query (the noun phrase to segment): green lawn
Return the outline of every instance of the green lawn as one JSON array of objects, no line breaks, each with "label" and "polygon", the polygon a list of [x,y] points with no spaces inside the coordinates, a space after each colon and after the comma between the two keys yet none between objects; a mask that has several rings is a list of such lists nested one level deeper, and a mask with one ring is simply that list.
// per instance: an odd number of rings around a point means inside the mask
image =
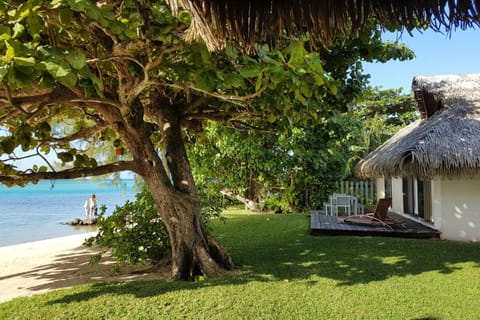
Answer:
[{"label": "green lawn", "polygon": [[229,250],[237,266],[234,272],[215,279],[200,279],[195,282],[147,281],[95,284],[57,291],[29,298],[19,298],[0,305],[0,319],[413,319],[480,319],[480,245],[434,240],[419,240],[373,237],[313,237],[308,234],[309,215],[271,215],[247,214],[240,210],[230,210],[227,214],[227,222],[214,221],[212,231]]}]

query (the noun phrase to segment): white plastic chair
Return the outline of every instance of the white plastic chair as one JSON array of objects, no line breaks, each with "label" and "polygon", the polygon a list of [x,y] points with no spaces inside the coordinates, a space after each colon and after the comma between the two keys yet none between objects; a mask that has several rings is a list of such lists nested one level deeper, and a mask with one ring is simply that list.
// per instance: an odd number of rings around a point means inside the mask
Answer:
[{"label": "white plastic chair", "polygon": [[351,213],[351,196],[347,195],[337,195],[335,198],[335,210],[338,215],[339,209],[339,208],[343,208],[345,213],[347,213],[349,216]]},{"label": "white plastic chair", "polygon": [[336,215],[334,211],[334,204],[330,202],[324,202],[323,206],[324,210],[324,214],[329,215],[331,216]]}]

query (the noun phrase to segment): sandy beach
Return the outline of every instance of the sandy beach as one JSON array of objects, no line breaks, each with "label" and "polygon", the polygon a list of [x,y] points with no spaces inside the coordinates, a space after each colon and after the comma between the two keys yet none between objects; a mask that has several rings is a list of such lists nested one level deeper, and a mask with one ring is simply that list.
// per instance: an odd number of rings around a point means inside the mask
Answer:
[{"label": "sandy beach", "polygon": [[112,275],[112,268],[115,262],[111,257],[107,256],[98,264],[90,265],[90,257],[100,252],[95,248],[89,248],[82,246],[83,241],[95,233],[86,233],[76,235],[3,247],[0,247],[0,303],[22,296],[29,296],[46,292],[52,290],[101,281],[122,281],[136,279],[152,279],[165,278],[167,274],[166,270],[159,270],[155,272],[142,272],[142,270],[148,270],[149,266],[141,265],[137,266],[121,267],[118,274]]}]

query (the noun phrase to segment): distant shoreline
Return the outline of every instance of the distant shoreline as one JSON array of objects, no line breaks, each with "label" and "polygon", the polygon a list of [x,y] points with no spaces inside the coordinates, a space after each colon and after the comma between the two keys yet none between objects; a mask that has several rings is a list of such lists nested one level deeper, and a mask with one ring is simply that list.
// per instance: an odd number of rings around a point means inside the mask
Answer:
[{"label": "distant shoreline", "polygon": [[24,188],[10,188],[0,185],[0,201],[2,208],[2,219],[0,219],[0,247],[73,235],[82,234],[97,230],[80,226],[73,226],[66,224],[77,218],[81,219],[85,218],[84,202],[93,194],[97,194],[99,208],[106,206],[105,216],[111,215],[117,206],[121,206],[128,200],[135,200],[134,180],[123,180],[119,186],[111,185],[105,180],[98,180],[94,182],[87,180],[57,180],[53,189],[49,181],[41,181],[35,185],[29,185]]},{"label": "distant shoreline", "polygon": [[79,242],[76,240],[84,240],[97,234],[97,232],[88,231],[83,233],[58,237],[40,240],[31,241],[22,243],[3,246],[0,246],[0,257],[6,250],[10,250],[19,249],[19,250],[26,249],[30,249],[39,247],[43,246],[47,246],[51,244],[61,243],[66,241],[68,242],[72,241]]},{"label": "distant shoreline", "polygon": [[17,246],[26,245],[39,242],[47,242],[52,240],[56,240],[66,238],[79,236],[80,237],[87,234],[96,234],[98,226],[94,225],[68,225],[65,221],[58,224],[60,225],[64,225],[70,228],[73,231],[67,233],[63,235],[56,235],[48,236],[42,239],[34,240],[18,240],[21,242],[16,242],[9,244],[0,244],[0,249],[7,247],[12,247]]}]

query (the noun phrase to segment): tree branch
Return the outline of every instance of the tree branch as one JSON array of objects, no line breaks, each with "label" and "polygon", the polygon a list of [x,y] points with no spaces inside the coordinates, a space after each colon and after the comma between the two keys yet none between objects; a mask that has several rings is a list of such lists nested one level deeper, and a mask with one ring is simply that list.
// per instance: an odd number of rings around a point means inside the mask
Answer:
[{"label": "tree branch", "polygon": [[152,84],[177,89],[184,90],[189,89],[203,94],[209,96],[216,98],[220,100],[225,101],[242,106],[246,106],[242,102],[248,101],[253,99],[261,95],[265,90],[265,88],[261,88],[261,89],[251,94],[242,96],[230,95],[222,94],[208,91],[194,86],[189,84],[187,85],[181,85],[170,83],[152,81]]},{"label": "tree branch", "polygon": [[87,137],[91,137],[95,133],[107,127],[108,127],[108,123],[107,123],[102,120],[98,120],[97,122],[96,120],[96,125],[74,133],[70,135],[59,138],[52,137],[51,139],[45,139],[41,142],[67,143],[70,142]]},{"label": "tree branch", "polygon": [[41,180],[59,180],[81,178],[93,176],[97,176],[122,171],[131,171],[135,172],[136,168],[136,165],[134,161],[121,161],[118,162],[91,168],[74,168],[61,171],[51,172],[36,172],[13,175],[6,175],[0,174],[0,182],[11,184],[22,183]]}]

